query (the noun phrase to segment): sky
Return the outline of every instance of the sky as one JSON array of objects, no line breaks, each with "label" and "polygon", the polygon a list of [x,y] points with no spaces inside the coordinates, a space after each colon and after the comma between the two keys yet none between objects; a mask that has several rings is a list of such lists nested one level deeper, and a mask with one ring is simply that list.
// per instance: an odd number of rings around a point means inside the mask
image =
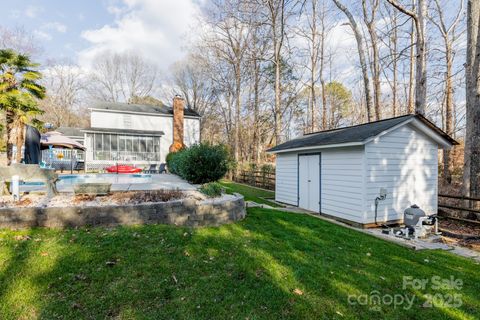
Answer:
[{"label": "sky", "polygon": [[199,6],[197,0],[51,0],[28,0],[12,1],[0,0],[3,15],[1,25],[8,27],[22,27],[33,34],[41,43],[44,50],[41,59],[65,59],[86,68],[90,67],[94,56],[106,50],[118,52],[125,51],[140,51],[144,57],[153,61],[163,69],[182,58],[185,53],[185,44],[188,37],[188,32],[199,15]]}]

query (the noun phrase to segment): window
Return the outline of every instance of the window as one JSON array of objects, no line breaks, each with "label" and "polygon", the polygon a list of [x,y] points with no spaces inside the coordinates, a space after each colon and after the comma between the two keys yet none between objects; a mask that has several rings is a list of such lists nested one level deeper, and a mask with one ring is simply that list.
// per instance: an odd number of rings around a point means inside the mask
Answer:
[{"label": "window", "polygon": [[126,139],[126,151],[131,152],[133,151],[132,146],[132,138],[135,138],[133,137],[125,137]]},{"label": "window", "polygon": [[139,137],[137,136],[133,136],[132,139],[133,148],[133,152],[139,152]]},{"label": "window", "polygon": [[110,151],[111,145],[111,135],[109,134],[104,134],[103,137],[103,151]]},{"label": "window", "polygon": [[95,151],[102,151],[103,146],[103,142],[102,139],[103,135],[101,134],[96,133],[94,134],[95,144]]},{"label": "window", "polygon": [[111,135],[111,151],[118,151],[118,136],[116,135]]},{"label": "window", "polygon": [[146,144],[145,137],[140,137],[139,140],[140,140],[139,147],[139,152],[146,152]]}]

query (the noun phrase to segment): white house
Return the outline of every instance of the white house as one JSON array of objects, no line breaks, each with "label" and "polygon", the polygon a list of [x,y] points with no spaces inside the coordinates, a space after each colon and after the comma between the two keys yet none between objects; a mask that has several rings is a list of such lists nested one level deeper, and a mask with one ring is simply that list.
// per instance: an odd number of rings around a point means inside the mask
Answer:
[{"label": "white house", "polygon": [[[188,146],[200,142],[200,115],[189,107],[185,107],[184,99],[175,96],[172,107],[161,105],[156,106],[122,103],[99,102],[90,108],[90,127],[81,129],[59,128],[57,130],[80,141],[86,148],[84,157],[86,170],[98,170],[117,163],[141,166],[164,163],[170,148],[174,143],[174,137],[182,144]],[[78,139],[80,131],[84,139]]]},{"label": "white house", "polygon": [[[448,149],[458,143],[421,115],[408,115],[360,125],[308,134],[273,147],[267,151],[276,155],[276,200],[341,220],[364,226],[370,226],[375,223],[396,222],[402,220],[404,210],[415,203],[429,214],[437,213],[438,149],[444,148]],[[375,199],[379,197],[376,218],[375,213]],[[382,201],[380,195],[386,191],[386,197]]]}]

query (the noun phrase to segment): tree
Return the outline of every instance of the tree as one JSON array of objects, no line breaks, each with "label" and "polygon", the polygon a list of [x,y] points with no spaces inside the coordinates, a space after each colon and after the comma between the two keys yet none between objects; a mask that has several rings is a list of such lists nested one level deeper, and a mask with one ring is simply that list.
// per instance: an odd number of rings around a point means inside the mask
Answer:
[{"label": "tree", "polygon": [[396,0],[387,0],[391,5],[404,14],[408,16],[413,20],[415,27],[416,41],[415,45],[416,51],[416,67],[415,90],[415,112],[424,115],[427,101],[427,68],[426,61],[427,53],[425,35],[427,12],[427,0],[418,0],[418,4],[416,8],[416,12],[408,9]]},{"label": "tree", "polygon": [[51,62],[43,71],[43,77],[41,82],[45,87],[48,93],[40,103],[40,108],[46,112],[42,115],[41,120],[52,124],[56,127],[63,126],[79,126],[83,124],[87,125],[86,111],[83,104],[86,85],[85,72],[78,66],[67,61]]},{"label": "tree", "polygon": [[138,55],[131,53],[114,54],[112,53],[103,53],[97,57],[93,65],[93,71],[91,75],[91,87],[89,88],[90,94],[93,98],[111,102],[126,102],[134,96],[146,96],[150,94],[156,82],[158,71],[155,65],[147,61]]},{"label": "tree", "polygon": [[333,129],[339,127],[343,118],[349,113],[351,107],[352,101],[352,94],[343,84],[339,82],[334,81],[326,84],[326,94],[330,112],[330,118],[329,129]]},{"label": "tree", "polygon": [[365,55],[366,50],[363,37],[362,32],[354,17],[345,5],[344,5],[338,0],[333,0],[336,5],[347,17],[350,23],[350,25],[354,33],[357,44],[358,53],[363,77],[363,81],[365,98],[367,114],[368,121],[372,121],[372,104],[370,84],[370,79],[368,73],[367,63]]},{"label": "tree", "polygon": [[[380,120],[381,116],[381,102],[380,63],[379,53],[377,32],[376,21],[376,16],[379,6],[379,0],[370,0],[368,5],[366,0],[362,0],[362,8],[364,17],[364,21],[370,36],[372,51],[372,74],[373,82],[374,102],[375,120]],[[370,14],[368,11],[370,8]]]},{"label": "tree", "polygon": [[465,148],[464,182],[465,194],[474,197],[480,197],[480,1],[474,0],[469,0],[467,8],[467,47],[466,70],[466,125]]},{"label": "tree", "polygon": [[36,81],[41,80],[41,75],[36,69],[38,64],[31,62],[28,56],[21,54],[9,49],[2,49],[0,52],[0,109],[4,111],[6,116],[7,146],[7,154],[8,164],[11,164],[13,160],[13,146],[16,145],[16,153],[15,158],[16,162],[20,162],[22,147],[24,144],[24,126],[30,116],[40,114],[41,110],[37,106],[37,99],[43,99],[45,95],[45,88]]},{"label": "tree", "polygon": [[[442,37],[444,43],[445,75],[445,130],[448,135],[453,135],[453,127],[454,123],[453,118],[454,98],[453,75],[454,51],[453,44],[457,39],[456,30],[463,12],[463,0],[460,3],[458,11],[450,25],[447,25],[445,18],[445,14],[439,0],[434,0],[436,10],[437,14],[437,18],[429,16],[429,20],[435,25]],[[447,183],[451,183],[452,178],[451,173],[452,162],[451,157],[451,150],[443,150],[443,177]]]}]

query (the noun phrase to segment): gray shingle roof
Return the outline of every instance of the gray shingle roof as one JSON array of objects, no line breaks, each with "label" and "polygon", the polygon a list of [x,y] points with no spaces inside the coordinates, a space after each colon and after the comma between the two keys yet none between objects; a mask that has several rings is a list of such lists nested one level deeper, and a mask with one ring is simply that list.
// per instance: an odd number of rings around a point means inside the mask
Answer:
[{"label": "gray shingle roof", "polygon": [[269,152],[276,152],[284,150],[295,149],[299,148],[352,143],[356,142],[361,143],[370,138],[372,138],[378,135],[384,131],[396,126],[410,119],[415,118],[421,121],[448,141],[453,144],[458,144],[457,142],[428,120],[420,115],[405,115],[397,117],[353,126],[352,126],[313,133],[294,139],[278,145],[266,151]]},{"label": "gray shingle roof", "polygon": [[[151,105],[131,104],[126,103],[110,102],[98,102],[91,107],[94,109],[101,109],[117,111],[139,112],[144,113],[156,113],[160,114],[173,115],[173,108],[165,105],[164,104],[155,106]],[[187,107],[184,112],[185,116],[200,117],[200,115],[194,110],[189,107]]]},{"label": "gray shingle roof", "polygon": [[86,132],[91,132],[112,133],[117,134],[134,135],[138,135],[157,136],[163,136],[165,132],[161,131],[152,131],[140,130],[124,129],[108,128],[88,127],[90,128],[81,129],[81,131]]},{"label": "gray shingle roof", "polygon": [[83,137],[84,134],[83,133],[80,128],[70,127],[59,127],[54,131],[57,131],[68,137]]}]

